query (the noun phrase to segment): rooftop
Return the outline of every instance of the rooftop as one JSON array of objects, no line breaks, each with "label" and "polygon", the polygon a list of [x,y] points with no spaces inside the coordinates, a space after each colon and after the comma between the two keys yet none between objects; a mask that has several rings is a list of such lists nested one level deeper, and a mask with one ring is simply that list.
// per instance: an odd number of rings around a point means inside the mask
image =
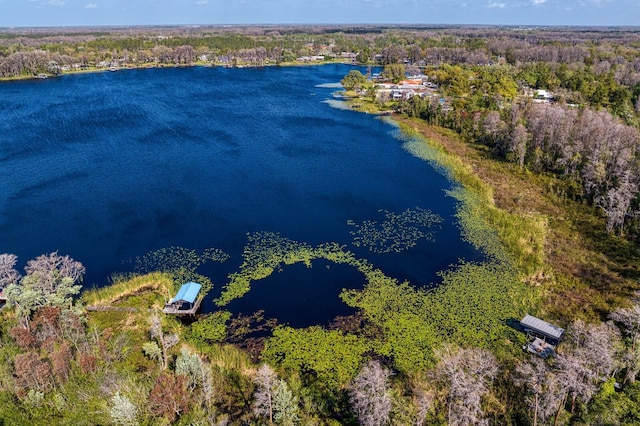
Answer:
[{"label": "rooftop", "polygon": [[169,303],[184,302],[193,304],[196,300],[202,286],[200,284],[193,282],[189,282],[182,285],[175,297],[171,299]]},{"label": "rooftop", "polygon": [[559,340],[562,336],[565,330],[564,329],[549,323],[540,319],[527,314],[519,323],[527,330],[533,331],[542,334],[547,337],[553,338]]}]

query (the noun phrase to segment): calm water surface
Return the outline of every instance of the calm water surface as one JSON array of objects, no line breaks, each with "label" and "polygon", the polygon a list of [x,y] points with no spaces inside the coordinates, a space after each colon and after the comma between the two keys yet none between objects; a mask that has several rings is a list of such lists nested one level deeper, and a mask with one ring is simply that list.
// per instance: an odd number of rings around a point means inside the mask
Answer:
[{"label": "calm water surface", "polygon": [[[238,268],[248,232],[267,231],[314,245],[324,242],[339,242],[376,265],[387,274],[420,285],[438,281],[436,273],[461,258],[474,261],[481,255],[462,239],[454,219],[455,201],[444,193],[453,184],[427,164],[404,151],[393,126],[372,116],[333,108],[326,102],[335,89],[318,85],[338,82],[351,68],[340,64],[318,67],[249,69],[195,68],[137,70],[66,76],[52,80],[0,83],[0,252],[16,253],[23,262],[43,253],[57,250],[84,263],[87,268],[86,284],[104,284],[111,273],[131,270],[130,260],[162,247],[180,246],[198,250],[216,246],[232,256],[228,262],[204,270],[216,284],[212,297],[217,297],[228,273]],[[353,269],[318,261],[311,270],[297,264],[254,284],[251,293],[229,305],[236,312],[265,308],[265,314],[295,325],[325,323],[336,315],[351,312],[338,298],[339,289],[363,287],[363,276]],[[416,207],[431,210],[445,219],[432,241],[422,241],[415,247],[402,253],[376,254],[353,246],[348,221],[383,220],[379,208],[398,213]]]}]

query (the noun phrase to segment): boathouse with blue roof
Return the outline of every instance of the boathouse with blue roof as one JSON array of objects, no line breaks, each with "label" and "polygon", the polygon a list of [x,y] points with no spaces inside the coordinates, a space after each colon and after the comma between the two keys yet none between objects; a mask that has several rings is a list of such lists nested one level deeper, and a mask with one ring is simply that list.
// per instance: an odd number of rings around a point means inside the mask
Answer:
[{"label": "boathouse with blue roof", "polygon": [[167,314],[175,314],[182,315],[180,314],[193,315],[199,307],[202,300],[200,293],[202,286],[201,284],[194,282],[189,282],[182,285],[175,297],[172,298],[164,307],[163,312]]}]

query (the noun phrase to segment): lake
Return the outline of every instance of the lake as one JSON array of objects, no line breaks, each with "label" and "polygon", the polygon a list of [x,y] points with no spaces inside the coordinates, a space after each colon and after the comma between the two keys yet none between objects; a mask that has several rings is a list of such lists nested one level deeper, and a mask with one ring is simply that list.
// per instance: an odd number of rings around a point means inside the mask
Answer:
[{"label": "lake", "polygon": [[[462,259],[479,260],[483,255],[462,239],[455,217],[456,201],[445,194],[454,184],[428,164],[405,151],[393,125],[377,117],[331,106],[333,86],[354,67],[343,65],[230,69],[198,67],[136,70],[72,75],[34,81],[0,83],[0,251],[18,254],[21,268],[28,259],[53,251],[69,255],[86,266],[85,286],[105,284],[112,273],[131,271],[136,258],[164,247],[183,247],[199,251],[218,247],[231,257],[224,263],[202,267],[201,272],[211,277],[215,286],[203,309],[213,310],[212,298],[218,297],[229,273],[238,269],[250,233],[267,232],[314,246],[335,241],[391,276],[420,286],[438,282],[437,272]],[[352,312],[337,296],[342,288],[362,288],[365,279],[356,269],[315,260],[311,269],[297,263],[254,283],[251,291],[228,306],[234,313],[265,309],[265,315],[296,326],[327,323],[335,316]],[[388,251],[387,226],[400,224],[408,232],[392,234],[403,241]],[[416,217],[428,210],[442,220],[426,227]],[[366,240],[374,229],[379,245],[370,250]]]}]

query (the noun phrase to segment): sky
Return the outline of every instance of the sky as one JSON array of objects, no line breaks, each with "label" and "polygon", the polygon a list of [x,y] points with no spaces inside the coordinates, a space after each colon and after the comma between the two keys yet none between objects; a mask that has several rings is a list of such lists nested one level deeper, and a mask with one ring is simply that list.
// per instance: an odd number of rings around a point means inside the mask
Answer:
[{"label": "sky", "polygon": [[506,25],[640,26],[640,0],[0,0],[0,27],[128,25],[243,24],[459,24]]}]

